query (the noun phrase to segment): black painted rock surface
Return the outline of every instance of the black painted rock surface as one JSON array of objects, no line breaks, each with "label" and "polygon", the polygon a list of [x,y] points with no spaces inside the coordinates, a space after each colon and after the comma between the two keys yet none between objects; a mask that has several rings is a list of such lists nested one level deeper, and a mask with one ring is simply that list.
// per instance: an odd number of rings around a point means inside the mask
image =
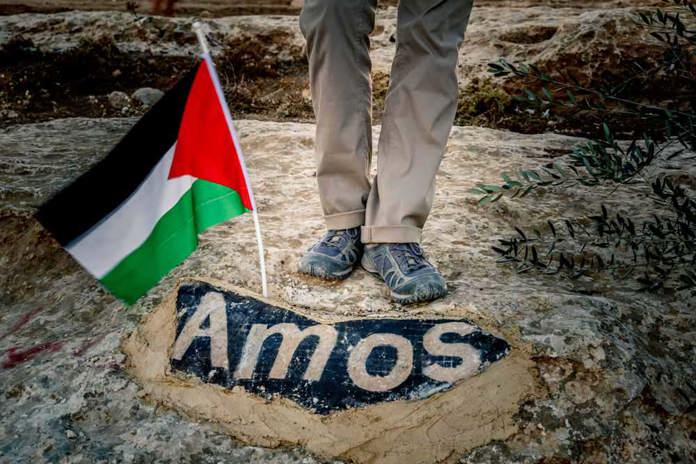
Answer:
[{"label": "black painted rock surface", "polygon": [[192,374],[203,380],[230,388],[239,385],[252,392],[269,397],[276,394],[287,397],[320,414],[326,414],[333,410],[401,399],[423,399],[481,371],[507,354],[510,348],[507,342],[483,331],[466,320],[442,319],[368,319],[323,324],[285,309],[201,282],[194,282],[180,286],[176,305],[178,320],[171,363],[173,370]]}]

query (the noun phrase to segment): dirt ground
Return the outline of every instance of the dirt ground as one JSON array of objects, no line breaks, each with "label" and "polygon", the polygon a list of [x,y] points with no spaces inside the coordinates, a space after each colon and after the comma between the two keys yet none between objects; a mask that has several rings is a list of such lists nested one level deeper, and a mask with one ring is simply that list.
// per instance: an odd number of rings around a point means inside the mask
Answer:
[{"label": "dirt ground", "polygon": [[[197,14],[205,11],[214,16],[221,16],[241,14],[297,14],[300,9],[301,0],[177,0],[176,14],[181,15]],[[54,12],[74,10],[110,10],[147,12],[151,3],[147,0],[3,0],[0,3],[0,14],[13,14],[29,12]],[[519,8],[523,7],[538,6],[560,7],[570,5],[576,5],[578,1],[570,0],[476,0],[476,6],[499,6],[507,8],[514,7]],[[631,6],[637,3],[658,5],[664,3],[658,0],[652,1],[631,2],[624,0],[605,1],[593,0],[582,2],[588,6],[596,5],[607,6]],[[379,0],[380,7],[396,4],[398,0]]]},{"label": "dirt ground", "polygon": [[[34,0],[2,0],[0,4],[0,14],[37,13],[51,13],[75,10],[104,10],[133,11],[141,13],[149,12],[152,3],[147,0],[52,0],[48,1]],[[179,0],[176,6],[176,14],[181,15],[199,14],[205,11],[211,16],[223,16],[245,14],[295,14],[299,13],[299,7],[291,5],[293,0],[245,0],[241,2],[234,0],[205,0],[201,1]]]},{"label": "dirt ground", "polygon": [[[176,56],[157,54],[146,48],[137,52],[123,48],[124,39],[119,33],[99,29],[83,30],[82,26],[72,26],[70,34],[80,38],[78,46],[55,49],[37,46],[32,40],[37,28],[54,28],[51,24],[36,24],[13,36],[0,49],[0,127],[18,123],[44,121],[58,117],[109,117],[142,115],[144,108],[115,108],[109,104],[108,94],[115,89],[130,94],[141,87],[169,88],[191,63],[189,59]],[[250,30],[225,37],[219,60],[224,88],[236,117],[280,121],[312,122],[313,118],[307,78],[307,64],[302,44],[292,40],[295,18],[287,18],[299,12],[298,3],[291,0],[206,0],[202,1],[178,0],[177,16],[197,15],[208,17],[282,13],[286,27]],[[570,1],[525,1],[481,0],[476,2],[475,17],[470,28],[463,57],[475,61],[479,53],[491,62],[502,47],[516,47],[542,55],[545,46],[553,47],[555,33],[569,27],[557,18],[540,29],[533,15],[544,14],[551,16],[567,10],[570,15],[594,14],[605,8],[623,8],[627,2],[584,2],[581,7]],[[461,89],[456,124],[506,129],[524,133],[539,133],[551,130],[571,135],[595,136],[601,122],[581,111],[565,114],[555,120],[542,112],[530,113],[511,97],[523,92],[519,84],[491,81],[485,74],[481,79],[473,79]],[[68,0],[0,0],[0,15],[25,12],[53,12],[77,10],[107,10],[137,13],[128,17],[129,23],[139,19],[133,29],[140,29],[141,22],[160,39],[185,47],[196,41],[191,31],[167,18],[140,16],[149,12],[150,1],[100,0],[90,1]],[[519,30],[513,28],[496,38],[482,33],[482,26],[492,14],[504,14],[512,18],[525,17],[528,23]],[[388,67],[382,66],[373,72],[374,121],[379,124],[389,82]],[[376,29],[372,39],[383,41],[377,54],[392,54],[394,9],[379,14],[386,19]],[[673,98],[674,88],[656,79],[649,92],[639,91],[655,102]],[[615,128],[628,132],[647,123],[635,118],[615,116]],[[629,49],[605,50],[600,42],[596,49],[587,49],[588,58],[634,53]],[[625,78],[624,68],[608,65],[603,69],[611,82]],[[635,55],[641,63],[653,52],[639,50]],[[395,0],[379,1],[380,8],[393,5]],[[566,67],[560,60],[551,61],[551,67]],[[80,13],[64,13],[67,17],[53,20],[60,22]],[[605,76],[598,72],[593,78],[599,83]],[[587,34],[601,34],[603,29],[599,27]],[[655,3],[648,0],[639,3],[643,7]],[[615,27],[609,19],[606,28]],[[553,57],[557,50],[546,54]]]}]

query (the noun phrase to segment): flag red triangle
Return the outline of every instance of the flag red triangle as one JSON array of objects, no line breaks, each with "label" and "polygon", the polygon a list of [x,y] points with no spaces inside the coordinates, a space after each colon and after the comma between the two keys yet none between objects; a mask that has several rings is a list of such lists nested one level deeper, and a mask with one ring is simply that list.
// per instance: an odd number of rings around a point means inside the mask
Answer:
[{"label": "flag red triangle", "polygon": [[200,65],[190,91],[184,111],[178,135],[173,163],[168,178],[173,178],[187,175],[229,187],[239,193],[245,207],[251,210],[252,206],[239,154],[236,149],[223,109],[223,103],[218,95],[206,62],[202,61]]}]

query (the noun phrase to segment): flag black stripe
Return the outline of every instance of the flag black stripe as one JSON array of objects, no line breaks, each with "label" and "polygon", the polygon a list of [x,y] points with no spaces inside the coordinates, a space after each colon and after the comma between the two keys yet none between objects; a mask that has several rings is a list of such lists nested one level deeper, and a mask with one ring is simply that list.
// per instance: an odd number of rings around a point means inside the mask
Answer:
[{"label": "flag black stripe", "polygon": [[189,72],[148,111],[105,158],[63,190],[59,192],[39,208],[36,217],[54,236],[64,247],[88,231],[125,201],[145,179],[154,167],[177,140],[180,125],[186,103],[198,66]]}]

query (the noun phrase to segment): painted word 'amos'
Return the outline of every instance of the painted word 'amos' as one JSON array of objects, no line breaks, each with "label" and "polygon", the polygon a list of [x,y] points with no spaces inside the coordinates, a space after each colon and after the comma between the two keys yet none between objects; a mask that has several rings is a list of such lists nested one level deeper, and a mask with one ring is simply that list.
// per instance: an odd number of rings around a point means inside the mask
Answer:
[{"label": "painted word 'amos'", "polygon": [[282,394],[323,414],[335,409],[403,398],[420,398],[449,387],[459,380],[472,376],[488,364],[502,358],[510,350],[506,342],[482,331],[467,321],[443,320],[358,320],[332,324],[321,324],[290,311],[200,283],[180,287],[177,307],[179,314],[177,335],[172,348],[171,362],[174,369],[192,373],[207,381],[230,387],[240,385],[253,392],[264,394]]}]

